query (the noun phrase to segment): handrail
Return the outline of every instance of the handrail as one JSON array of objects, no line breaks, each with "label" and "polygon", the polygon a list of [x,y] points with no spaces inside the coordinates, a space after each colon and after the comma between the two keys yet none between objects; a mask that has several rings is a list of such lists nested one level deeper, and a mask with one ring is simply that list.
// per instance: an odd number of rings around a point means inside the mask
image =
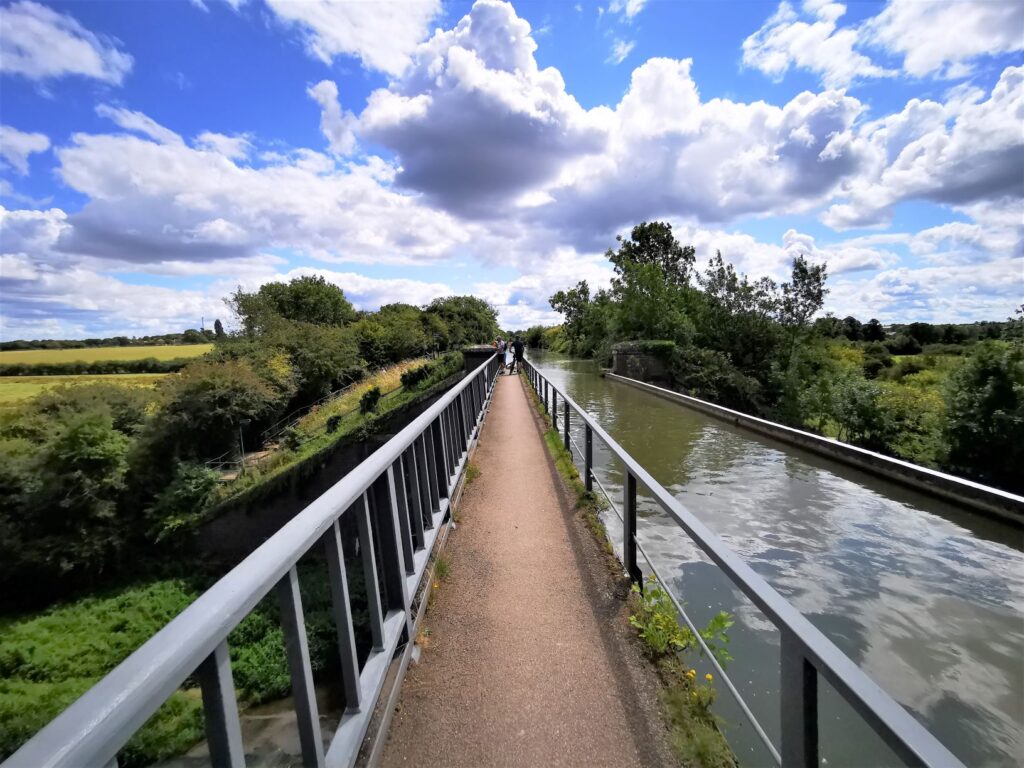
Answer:
[{"label": "handrail", "polygon": [[[226,641],[229,634],[272,589],[278,591],[304,765],[352,766],[400,639],[412,631],[411,601],[425,573],[429,554],[448,510],[450,494],[458,481],[489,404],[499,364],[493,355],[277,532],[39,732],[3,763],[3,768],[63,768],[116,765],[116,753],[192,673],[197,673],[202,689],[208,741],[213,765],[244,765],[240,725]],[[323,750],[296,569],[299,559],[320,541],[325,544],[347,707],[328,750]],[[339,522],[344,514],[354,514],[358,522],[374,648],[360,670],[357,660]],[[378,558],[384,590],[377,584]]]},{"label": "handrail", "polygon": [[594,477],[592,439],[596,435],[624,466],[623,501],[623,565],[634,581],[642,577],[636,563],[637,547],[636,483],[644,485],[662,509],[684,530],[691,539],[764,614],[781,633],[781,657],[781,765],[811,768],[819,765],[817,682],[820,674],[907,765],[952,768],[964,765],[946,747],[871,679],[831,641],[665,489],[602,428],[591,415],[555,386],[528,360],[524,362],[528,380],[551,416],[553,428],[558,429],[558,397],[564,402],[563,426],[568,443],[570,411],[576,413],[585,425],[585,484],[590,491]]}]

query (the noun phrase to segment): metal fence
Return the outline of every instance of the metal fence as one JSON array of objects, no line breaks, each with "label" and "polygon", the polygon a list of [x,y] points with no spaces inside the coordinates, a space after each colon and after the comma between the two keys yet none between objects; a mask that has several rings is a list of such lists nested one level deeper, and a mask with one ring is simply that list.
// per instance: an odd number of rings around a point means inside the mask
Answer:
[{"label": "metal fence", "polygon": [[[575,448],[583,456],[585,489],[592,492],[595,481],[623,522],[622,562],[630,577],[639,582],[642,576],[637,560],[639,551],[668,592],[684,621],[690,626],[720,678],[777,763],[788,767],[814,768],[820,765],[818,734],[818,678],[823,677],[906,765],[954,768],[963,764],[838,648],[667,491],[581,408],[554,385],[527,360],[524,367],[529,381],[550,417],[553,430],[561,431],[566,449]],[[776,749],[715,657],[704,644],[700,634],[637,540],[637,484],[644,486],[659,506],[756,606],[781,633],[781,745]],[[605,444],[610,453],[622,463],[624,480],[620,510],[594,475],[593,442],[595,436]],[[585,425],[582,451],[570,435],[570,423],[577,417]],[[563,407],[559,423],[559,399]]]},{"label": "metal fence", "polygon": [[[279,602],[303,762],[307,766],[349,766],[354,763],[400,639],[412,640],[414,621],[411,603],[424,576],[430,554],[449,509],[449,499],[463,471],[470,446],[476,438],[492,395],[499,361],[493,356],[294,518],[4,762],[4,768],[38,768],[116,766],[116,755],[129,739],[191,675],[200,681],[211,763],[216,766],[242,767],[245,761],[238,708],[229,657],[228,634],[273,590]],[[325,548],[347,708],[326,751],[322,740],[296,565],[301,557],[318,545]],[[362,666],[358,663],[340,525],[343,516],[356,516],[366,588],[373,647]]]}]

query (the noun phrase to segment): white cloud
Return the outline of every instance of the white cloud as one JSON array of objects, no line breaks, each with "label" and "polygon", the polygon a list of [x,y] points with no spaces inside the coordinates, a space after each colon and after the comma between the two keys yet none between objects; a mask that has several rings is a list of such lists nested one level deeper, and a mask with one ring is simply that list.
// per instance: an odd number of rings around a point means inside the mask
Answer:
[{"label": "white cloud", "polygon": [[385,3],[363,2],[359,0],[266,0],[268,6],[282,20],[300,27],[304,33],[306,47],[310,54],[328,64],[339,55],[357,56],[366,67],[394,75],[399,75],[408,64],[410,54],[426,35],[431,22],[441,10],[440,0],[397,0]]},{"label": "white cloud", "polygon": [[0,9],[0,72],[19,75],[38,81],[70,75],[79,75],[118,85],[131,70],[133,62],[132,57],[119,49],[117,41],[90,32],[69,14],[64,14],[29,0],[20,1]]},{"label": "white cloud", "polygon": [[613,13],[618,13],[630,20],[643,10],[648,0],[611,0],[608,6],[608,10]]},{"label": "white cloud", "polygon": [[891,0],[886,8],[867,23],[862,35],[867,42],[880,46],[891,53],[903,56],[903,70],[911,75],[921,77],[933,74],[949,77],[964,77],[970,72],[969,62],[979,56],[1024,50],[1024,4],[1015,0],[985,0],[981,2],[924,2],[920,0]]},{"label": "white cloud", "polygon": [[224,156],[232,160],[238,160],[245,159],[252,150],[252,144],[248,137],[243,135],[237,136],[229,136],[214,132],[204,132],[195,139],[195,146]]},{"label": "white cloud", "polygon": [[553,178],[570,158],[603,149],[604,135],[598,120],[566,93],[564,81],[556,68],[539,69],[533,54],[536,49],[529,23],[518,17],[510,4],[493,0],[479,0],[453,30],[437,32],[413,53],[413,65],[390,88],[374,91],[359,119],[358,134],[397,151],[402,161],[396,184],[425,193],[430,201],[467,217],[489,217],[528,189]]},{"label": "white cloud", "polygon": [[183,143],[181,137],[176,133],[164,127],[141,112],[133,111],[104,104],[100,104],[95,108],[98,115],[109,119],[122,128],[129,131],[140,133],[162,144],[174,145]]},{"label": "white cloud", "polygon": [[29,155],[44,152],[50,147],[49,137],[41,133],[31,132],[23,132],[9,125],[0,125],[0,158],[21,175],[27,175],[29,170]]},{"label": "white cloud", "polygon": [[804,3],[804,13],[800,13],[784,0],[773,15],[753,34],[743,42],[743,63],[779,80],[793,67],[809,70],[821,76],[823,84],[829,88],[845,87],[858,79],[892,76],[894,72],[877,66],[866,56],[853,49],[859,40],[856,28],[837,29],[837,21],[847,12],[843,4],[810,0]]},{"label": "white cloud", "polygon": [[[225,155],[188,147],[184,142],[155,143],[135,136],[74,134],[69,144],[56,150],[63,182],[91,199],[83,209],[71,217],[72,228],[59,243],[62,250],[104,258],[121,258],[141,262],[190,259],[200,261],[243,256],[258,248],[290,248],[318,259],[335,261],[407,263],[442,258],[453,246],[470,238],[466,229],[447,214],[428,208],[412,197],[401,195],[382,186],[376,177],[385,172],[376,164],[370,168],[338,168],[330,157],[308,150],[298,150],[261,168],[241,166]],[[205,222],[217,222],[216,231],[231,235],[211,240],[199,237],[213,226]]]},{"label": "white cloud", "polygon": [[1024,143],[1021,139],[1021,122],[1024,117],[1024,67],[1008,67],[1002,74],[987,100],[981,100],[981,91],[956,91],[946,104],[913,100],[899,113],[865,125],[859,133],[871,157],[867,172],[852,180],[844,191],[849,201],[834,203],[822,218],[825,223],[837,229],[884,224],[891,215],[892,206],[903,200],[925,199],[940,203],[961,206],[1008,196],[1019,201],[1024,193],[1021,171],[1024,166]]},{"label": "white cloud", "polygon": [[307,90],[308,95],[321,105],[321,118],[320,123],[321,131],[328,140],[332,153],[342,156],[352,153],[355,148],[356,141],[354,131],[356,117],[349,111],[342,111],[338,96],[337,84],[329,80],[323,80]]},{"label": "white cloud", "polygon": [[609,56],[606,62],[618,65],[628,56],[635,46],[635,41],[625,41],[617,39],[614,42]]}]

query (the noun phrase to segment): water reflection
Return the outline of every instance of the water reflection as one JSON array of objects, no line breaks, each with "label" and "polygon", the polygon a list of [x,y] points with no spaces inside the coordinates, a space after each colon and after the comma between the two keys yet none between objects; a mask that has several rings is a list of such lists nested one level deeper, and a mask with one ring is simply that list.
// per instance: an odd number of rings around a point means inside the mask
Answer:
[{"label": "water reflection", "polygon": [[[603,380],[593,365],[549,356],[536,360],[547,376],[581,405],[663,485],[927,727],[967,765],[1016,765],[1024,750],[1024,543],[1019,530],[816,456],[740,430],[628,386]],[[773,740],[778,740],[778,634],[770,624],[640,489],[638,538],[698,623],[724,608],[736,616],[730,675]],[[823,753],[831,765],[896,765],[895,758],[835,694],[821,690]],[[723,701],[723,714],[730,722],[729,737],[746,764],[766,764],[768,758],[739,714]],[[595,439],[596,474],[615,499],[622,492],[621,468]],[[616,541],[622,541],[618,520],[609,514],[606,522]]]}]

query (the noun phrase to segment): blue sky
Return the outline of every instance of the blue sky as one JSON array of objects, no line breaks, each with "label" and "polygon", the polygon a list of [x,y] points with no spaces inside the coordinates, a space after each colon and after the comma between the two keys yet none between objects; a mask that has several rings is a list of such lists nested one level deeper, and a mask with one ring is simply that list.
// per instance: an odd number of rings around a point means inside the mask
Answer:
[{"label": "blue sky", "polygon": [[473,293],[494,303],[506,327],[558,321],[546,297],[584,278],[597,288],[611,278],[603,251],[640,219],[667,219],[704,259],[719,249],[745,272],[782,278],[796,253],[830,264],[829,311],[888,321],[1002,319],[1024,300],[1024,5],[1011,2],[717,2],[610,0],[600,3],[409,0],[390,4],[323,0],[207,0],[147,2],[0,2],[0,335],[6,339],[171,331],[228,316],[221,299],[234,289],[316,272],[339,284],[361,309],[399,300],[418,304],[444,293]]}]

